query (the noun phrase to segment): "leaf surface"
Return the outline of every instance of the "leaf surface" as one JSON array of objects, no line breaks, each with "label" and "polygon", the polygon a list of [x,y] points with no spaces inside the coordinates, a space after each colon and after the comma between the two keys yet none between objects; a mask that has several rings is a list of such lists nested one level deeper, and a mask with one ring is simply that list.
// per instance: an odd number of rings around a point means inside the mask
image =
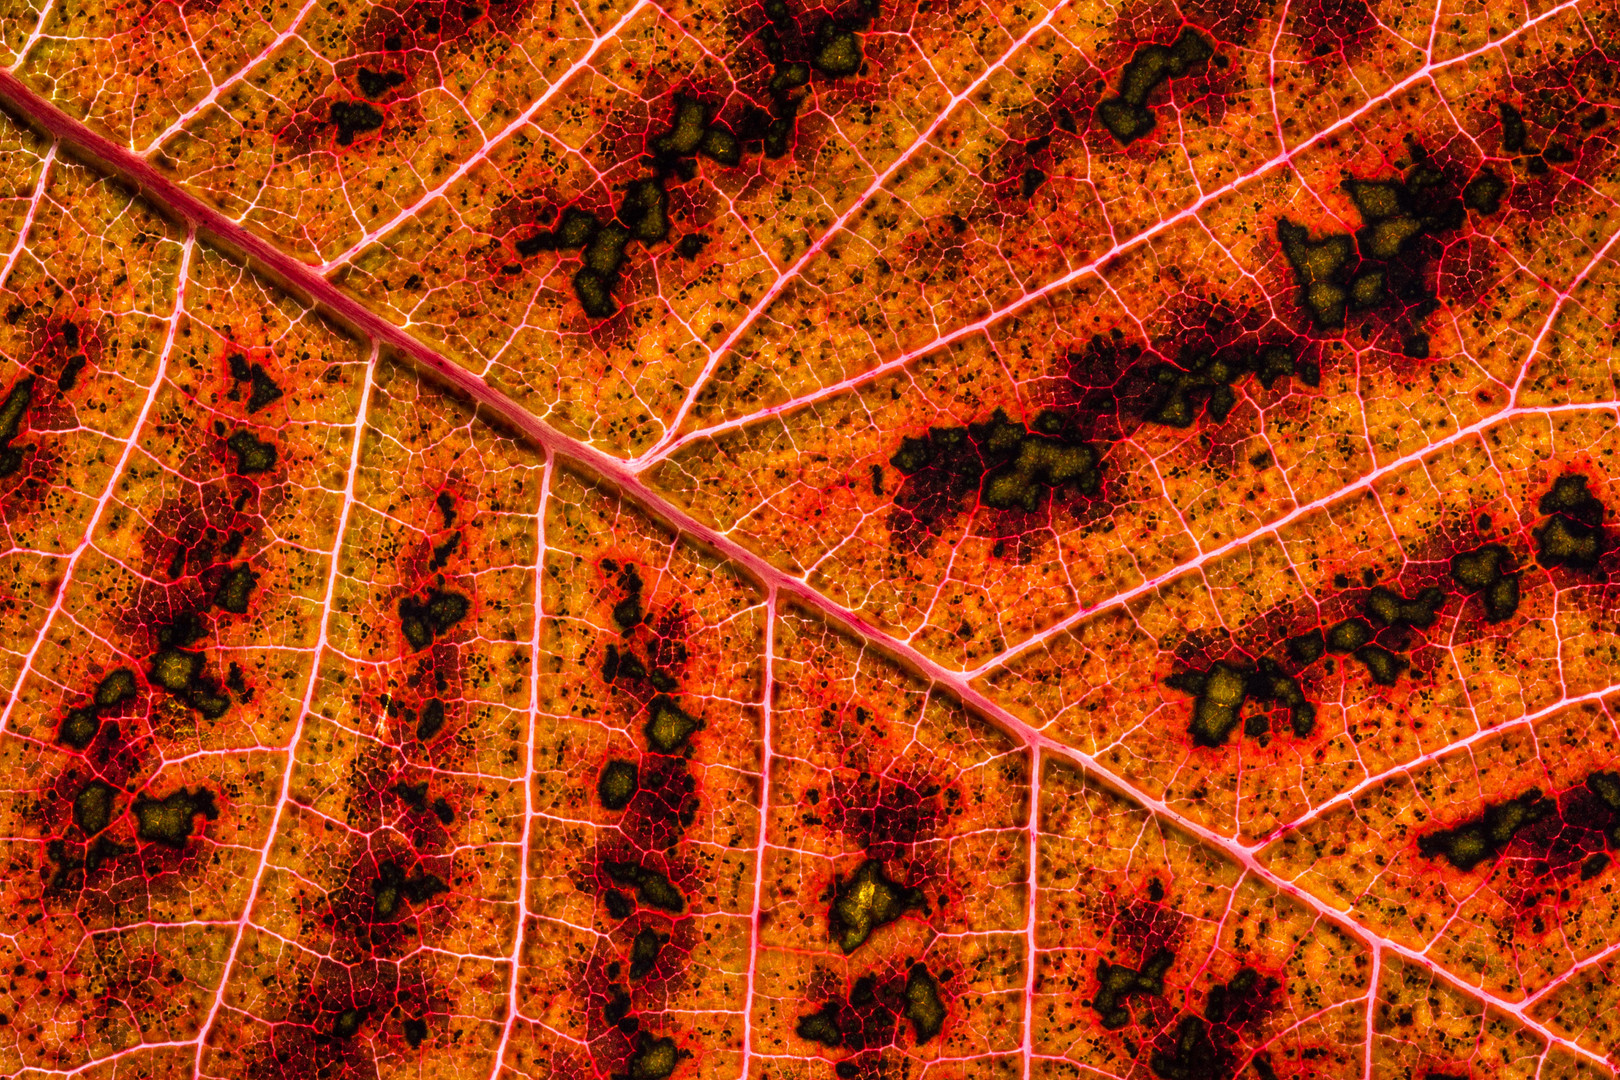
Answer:
[{"label": "leaf surface", "polygon": [[775,0],[727,6],[432,0],[354,6],[202,0],[107,9],[42,0],[0,10],[0,703],[0,1073],[22,1076],[711,1078],[1576,1078],[1613,1073],[1620,833],[1615,452],[1616,9],[1611,2],[1412,8],[1376,0],[1089,5]]}]

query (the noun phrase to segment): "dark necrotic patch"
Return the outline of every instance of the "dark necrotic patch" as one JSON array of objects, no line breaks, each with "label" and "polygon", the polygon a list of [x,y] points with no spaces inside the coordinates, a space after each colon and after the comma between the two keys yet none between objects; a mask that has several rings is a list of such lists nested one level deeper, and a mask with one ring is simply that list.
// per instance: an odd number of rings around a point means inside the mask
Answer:
[{"label": "dark necrotic patch", "polygon": [[1277,235],[1300,290],[1300,300],[1318,331],[1335,331],[1345,327],[1347,312],[1378,312],[1382,323],[1362,327],[1370,339],[1377,325],[1386,325],[1404,356],[1427,358],[1430,338],[1418,324],[1439,306],[1433,279],[1444,248],[1440,238],[1464,225],[1468,209],[1483,214],[1496,213],[1508,188],[1495,174],[1483,170],[1467,180],[1430,165],[1421,149],[1413,146],[1413,161],[1402,179],[1346,179],[1344,187],[1363,219],[1363,226],[1352,235],[1337,232],[1314,240],[1305,228],[1280,218]]},{"label": "dark necrotic patch", "polygon": [[58,733],[59,741],[75,750],[84,750],[93,742],[102,725],[95,710],[88,708],[77,708],[69,711],[60,726]]},{"label": "dark necrotic patch", "polygon": [[35,381],[34,376],[25,376],[14,385],[0,404],[0,477],[13,475],[22,467],[30,448],[12,446],[13,442],[22,430],[29,406],[32,400]]},{"label": "dark necrotic patch", "polygon": [[599,801],[604,808],[618,812],[628,806],[638,789],[638,768],[635,763],[618,758],[608,762],[600,774],[597,786]]},{"label": "dark necrotic patch", "polygon": [[1497,623],[1507,620],[1516,612],[1520,597],[1519,574],[1514,570],[1515,560],[1507,548],[1498,544],[1491,544],[1452,556],[1450,570],[1453,581],[1464,591],[1482,596],[1487,623]]},{"label": "dark necrotic patch", "polygon": [[219,817],[214,793],[204,788],[190,789],[183,788],[162,799],[154,799],[143,795],[134,802],[133,810],[137,824],[137,836],[141,840],[165,845],[177,849],[183,849],[195,831],[195,820],[199,815],[208,820],[215,820]]},{"label": "dark necrotic patch", "polygon": [[629,977],[632,981],[638,981],[650,974],[656,969],[662,949],[670,940],[670,935],[661,933],[651,927],[643,927],[638,931],[633,939],[630,952]]},{"label": "dark necrotic patch", "polygon": [[799,1037],[830,1047],[843,1047],[857,1052],[896,1045],[902,1021],[909,1021],[917,1046],[932,1040],[943,1028],[947,1008],[940,995],[938,982],[921,963],[912,964],[904,978],[894,975],[867,974],[857,979],[843,998],[828,1000],[815,1012],[800,1017],[795,1029]]},{"label": "dark necrotic patch", "polygon": [[687,1055],[677,1049],[674,1039],[667,1037],[655,1039],[643,1032],[634,1052],[627,1061],[627,1080],[663,1080],[672,1074],[680,1060]]},{"label": "dark necrotic patch", "polygon": [[252,595],[260,576],[244,563],[230,568],[225,572],[215,592],[214,605],[233,614],[246,614]]},{"label": "dark necrotic patch", "polygon": [[685,910],[685,899],[664,873],[636,863],[625,861],[613,861],[604,864],[603,869],[609,878],[618,884],[636,889],[637,897],[644,904],[663,911],[678,914]]},{"label": "dark necrotic patch", "polygon": [[1312,240],[1307,229],[1283,218],[1278,221],[1278,234],[1285,256],[1293,270],[1303,303],[1318,330],[1336,330],[1343,326],[1347,304],[1350,297],[1346,279],[1354,254],[1354,245],[1350,235],[1336,234]]},{"label": "dark necrotic patch", "polygon": [[407,904],[420,905],[448,891],[448,886],[437,875],[418,873],[407,877],[395,861],[385,860],[380,865],[372,886],[373,910],[376,918],[382,922],[396,918]]},{"label": "dark necrotic patch", "polygon": [[248,430],[239,430],[231,435],[226,443],[227,448],[235,455],[237,472],[243,475],[257,474],[269,471],[275,467],[277,460],[277,451],[275,445],[260,440]]},{"label": "dark necrotic patch", "polygon": [[87,837],[96,836],[112,822],[117,790],[99,779],[89,782],[75,797],[73,803],[73,819]]},{"label": "dark necrotic patch", "polygon": [[1133,1018],[1127,1004],[1130,997],[1141,995],[1160,996],[1164,993],[1164,977],[1175,959],[1170,950],[1158,949],[1138,970],[1100,960],[1097,969],[1098,988],[1091,1003],[1099,1015],[1104,1028],[1114,1030],[1127,1026]]},{"label": "dark necrotic patch", "polygon": [[1278,378],[1301,374],[1294,352],[1282,346],[1274,345],[1250,350],[1227,350],[1221,354],[1200,353],[1175,365],[1161,363],[1153,368],[1152,375],[1160,394],[1145,417],[1151,422],[1178,428],[1190,427],[1205,412],[1216,422],[1224,422],[1238,401],[1234,385],[1250,373],[1256,375],[1268,390]]},{"label": "dark necrotic patch", "polygon": [[620,920],[628,918],[635,913],[635,905],[628,896],[616,889],[608,889],[604,895],[604,903],[610,917]]},{"label": "dark necrotic patch", "polygon": [[57,387],[60,392],[66,392],[71,390],[76,386],[78,379],[88,362],[87,356],[83,353],[75,353],[66,360],[58,377]]},{"label": "dark necrotic patch", "polygon": [[1374,635],[1371,627],[1364,619],[1351,617],[1334,624],[1327,630],[1325,637],[1327,648],[1334,653],[1352,653],[1370,642]]},{"label": "dark necrotic patch", "polygon": [[1322,658],[1326,650],[1326,642],[1324,634],[1320,627],[1301,634],[1289,637],[1285,642],[1285,651],[1290,660],[1299,665],[1309,665]]},{"label": "dark necrotic patch", "polygon": [[[205,659],[202,654],[171,646],[160,649],[153,657],[148,672],[149,681],[173,694],[210,719],[217,719],[229,708],[230,700],[213,682],[202,675]],[[194,622],[187,618],[172,628],[170,640],[188,644],[193,640]]]},{"label": "dark necrotic patch", "polygon": [[829,931],[831,938],[847,956],[868,939],[874,930],[898,920],[906,911],[923,906],[924,899],[920,891],[904,886],[888,877],[880,861],[868,859],[847,881],[840,880],[835,883],[829,917]]},{"label": "dark necrotic patch", "polygon": [[127,668],[117,668],[105,675],[98,684],[88,704],[70,710],[59,730],[59,740],[77,751],[88,747],[100,729],[102,712],[115,711],[117,707],[136,697],[138,689],[134,672]]},{"label": "dark necrotic patch", "polygon": [[939,1035],[943,1028],[946,1015],[946,1008],[940,994],[939,983],[923,964],[912,964],[905,985],[905,1004],[904,1015],[912,1024],[915,1041],[919,1045],[927,1043]]},{"label": "dark necrotic patch", "polygon": [[360,136],[380,129],[385,121],[383,113],[367,101],[336,101],[331,104],[329,114],[330,123],[337,129],[337,142],[343,146],[349,146]]},{"label": "dark necrotic patch", "polygon": [[1433,587],[1424,589],[1415,597],[1408,599],[1381,585],[1373,589],[1363,604],[1363,611],[1373,623],[1384,627],[1398,626],[1427,627],[1434,623],[1445,598],[1443,591]]},{"label": "dark necrotic patch", "polygon": [[1246,1035],[1271,1009],[1280,984],[1275,979],[1263,978],[1254,969],[1245,967],[1239,970],[1228,983],[1215,985],[1208,994],[1203,1015],[1183,1016],[1167,1045],[1162,1040],[1149,1057],[1150,1069],[1163,1080],[1228,1080],[1236,1075],[1242,1060]]},{"label": "dark necrotic patch", "polygon": [[370,1011],[362,1008],[348,1008],[339,1013],[333,1024],[332,1037],[341,1040],[347,1040],[353,1038],[360,1030]]},{"label": "dark necrotic patch", "polygon": [[406,78],[405,73],[398,71],[378,71],[363,67],[358,70],[356,78],[359,89],[366,98],[376,101],[386,97],[390,91],[404,85]]},{"label": "dark necrotic patch", "polygon": [[458,531],[453,533],[443,542],[433,549],[433,556],[429,564],[429,570],[434,571],[443,570],[461,542],[462,534]]},{"label": "dark necrotic patch", "polygon": [[1123,70],[1116,96],[1103,100],[1096,108],[1097,119],[1120,143],[1127,145],[1148,134],[1156,125],[1155,114],[1146,106],[1150,96],[1165,80],[1182,77],[1201,66],[1214,54],[1213,47],[1203,35],[1185,26],[1170,46],[1150,44],[1139,47]]},{"label": "dark necrotic patch", "polygon": [[618,586],[624,595],[615,605],[612,611],[612,619],[621,632],[627,635],[642,623],[644,615],[642,600],[643,583],[635,565],[631,564],[625,566],[618,576]]},{"label": "dark necrotic patch", "polygon": [[1574,473],[1565,473],[1556,480],[1551,490],[1540,499],[1538,509],[1548,519],[1532,531],[1538,545],[1538,561],[1546,568],[1562,567],[1588,571],[1595,568],[1606,549],[1606,537],[1603,522],[1605,508],[1588,490],[1588,477]]},{"label": "dark necrotic patch", "polygon": [[997,510],[1035,512],[1052,490],[1070,488],[1088,496],[1097,493],[1101,479],[1101,457],[1094,448],[1074,435],[1063,415],[1054,409],[1042,412],[1030,427],[1014,422],[999,408],[988,421],[961,428],[934,427],[921,437],[906,437],[889,462],[905,477],[894,499],[897,531],[909,532],[914,525],[937,535],[942,522],[962,511],[967,498],[976,494],[979,504]]},{"label": "dark necrotic patch", "polygon": [[434,641],[436,637],[445,633],[466,617],[472,607],[467,596],[444,589],[433,589],[420,599],[408,596],[400,599],[398,608],[406,641],[413,651],[424,649]]},{"label": "dark necrotic patch", "polygon": [[1517,153],[1524,149],[1527,136],[1527,127],[1521,112],[1509,102],[1498,102],[1498,107],[1503,148],[1511,153]]},{"label": "dark necrotic patch", "polygon": [[1443,857],[1455,868],[1466,871],[1497,856],[1520,830],[1553,812],[1556,804],[1543,797],[1539,789],[1533,788],[1516,798],[1503,803],[1487,806],[1479,817],[1419,838],[1418,851],[1430,859]]},{"label": "dark necrotic patch", "polygon": [[1364,665],[1375,684],[1388,687],[1396,685],[1401,673],[1410,667],[1410,662],[1404,658],[1377,644],[1366,644],[1355,650],[1355,658]]},{"label": "dark necrotic patch", "polygon": [[399,781],[391,789],[400,800],[413,809],[420,811],[426,809],[429,786],[428,782],[424,781],[413,784],[403,781]]},{"label": "dark necrotic patch", "polygon": [[644,727],[644,733],[649,746],[654,752],[667,755],[679,753],[686,748],[690,737],[705,726],[702,721],[685,712],[670,697],[659,695],[649,703],[649,717]]},{"label": "dark necrotic patch", "polygon": [[1223,745],[1239,725],[1245,703],[1251,700],[1265,707],[1263,712],[1252,715],[1244,725],[1245,734],[1255,737],[1267,737],[1271,725],[1263,713],[1279,706],[1288,710],[1290,726],[1297,737],[1306,737],[1315,730],[1316,708],[1308,701],[1297,679],[1289,675],[1273,660],[1264,657],[1252,667],[1217,661],[1204,671],[1192,670],[1171,675],[1165,685],[1195,696],[1193,715],[1187,730],[1196,745],[1210,748]]},{"label": "dark necrotic patch", "polygon": [[424,703],[416,731],[416,738],[422,742],[430,741],[443,729],[446,719],[446,709],[441,699],[434,698]]}]

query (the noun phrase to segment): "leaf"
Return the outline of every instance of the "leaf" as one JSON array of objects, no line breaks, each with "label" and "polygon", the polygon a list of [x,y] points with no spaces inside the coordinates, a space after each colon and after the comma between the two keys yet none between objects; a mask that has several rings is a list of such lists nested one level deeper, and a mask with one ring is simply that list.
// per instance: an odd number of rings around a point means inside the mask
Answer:
[{"label": "leaf", "polygon": [[1179,6],[765,0],[718,8],[443,0],[353,6],[188,0],[109,10],[44,1],[0,10],[0,690],[0,1072],[9,1075],[887,1079],[926,1073],[1062,1078],[1571,1077],[1613,1074],[1620,837],[1614,335],[1617,11],[1602,3],[1410,10],[1384,0],[1203,0]]}]

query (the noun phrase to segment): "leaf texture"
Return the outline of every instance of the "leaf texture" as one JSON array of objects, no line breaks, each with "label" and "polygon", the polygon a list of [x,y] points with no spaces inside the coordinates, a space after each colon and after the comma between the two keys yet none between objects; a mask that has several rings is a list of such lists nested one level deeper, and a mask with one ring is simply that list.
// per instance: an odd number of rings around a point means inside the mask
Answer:
[{"label": "leaf texture", "polygon": [[1514,5],[1337,0],[978,4],[970,0],[697,3],[396,0],[370,4],[21,0],[0,6],[0,1066],[3,1076],[697,1080],[1205,1080],[1602,1078],[1620,1053],[1620,672],[1615,261],[1620,8],[1604,0]]}]

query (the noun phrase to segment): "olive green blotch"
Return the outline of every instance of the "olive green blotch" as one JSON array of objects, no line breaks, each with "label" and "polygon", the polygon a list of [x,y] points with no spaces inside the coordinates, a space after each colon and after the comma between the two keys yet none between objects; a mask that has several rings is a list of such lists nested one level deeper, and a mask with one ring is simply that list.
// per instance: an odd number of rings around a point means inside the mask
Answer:
[{"label": "olive green blotch", "polygon": [[670,940],[669,935],[660,933],[650,927],[644,927],[637,932],[632,942],[630,955],[629,978],[633,981],[637,981],[652,973],[655,969],[662,949]]},{"label": "olive green blotch", "polygon": [[112,822],[116,793],[116,789],[98,779],[87,784],[74,799],[73,808],[74,820],[86,836],[93,836],[105,829]]},{"label": "olive green blotch", "polygon": [[921,963],[911,966],[905,988],[905,1003],[904,1016],[911,1021],[915,1038],[918,1046],[930,1041],[942,1031],[946,1013],[945,1006],[940,996],[938,982]]},{"label": "olive green blotch", "polygon": [[656,1039],[644,1036],[637,1049],[628,1062],[628,1080],[663,1080],[671,1075],[684,1054],[678,1050],[673,1039],[668,1037]]},{"label": "olive green blotch", "polygon": [[1399,626],[1428,627],[1434,623],[1445,598],[1444,592],[1436,587],[1424,588],[1416,597],[1408,599],[1382,586],[1374,588],[1364,603],[1363,611],[1372,622],[1382,626]]},{"label": "olive green blotch", "polygon": [[677,914],[685,910],[685,899],[664,873],[631,862],[618,861],[605,864],[603,868],[609,878],[621,885],[635,888],[640,901],[657,909]]},{"label": "olive green blotch", "polygon": [[1513,557],[1506,547],[1495,543],[1453,556],[1450,566],[1452,580],[1468,592],[1482,595],[1487,623],[1498,623],[1510,618],[1516,611],[1520,598],[1519,574],[1508,570],[1513,564]]},{"label": "olive green blotch", "polygon": [[137,685],[134,672],[127,668],[120,667],[109,672],[98,684],[94,694],[94,704],[99,708],[108,708],[116,706],[134,698],[137,693]]},{"label": "olive green blotch", "polygon": [[1539,501],[1538,508],[1543,515],[1551,515],[1548,521],[1533,531],[1538,547],[1538,561],[1546,568],[1563,567],[1581,570],[1595,569],[1606,548],[1606,538],[1602,522],[1606,509],[1588,490],[1588,477],[1567,472],[1555,481],[1552,489]]},{"label": "olive green blotch", "polygon": [[866,860],[848,881],[840,881],[835,885],[834,896],[829,915],[829,934],[847,956],[866,941],[874,930],[898,920],[905,911],[923,906],[924,898],[920,890],[904,886],[888,878],[879,860]]},{"label": "olive green blotch", "polygon": [[1351,653],[1372,641],[1373,633],[1371,626],[1364,619],[1352,617],[1336,623],[1327,630],[1325,637],[1327,648],[1334,653]]},{"label": "olive green blotch", "polygon": [[619,811],[627,806],[639,789],[637,764],[626,760],[614,759],[609,761],[600,774],[597,789],[600,803],[606,810]]},{"label": "olive green blotch", "polygon": [[1096,110],[1097,118],[1121,144],[1127,145],[1149,133],[1156,125],[1155,115],[1146,105],[1150,95],[1164,80],[1182,77],[1214,55],[1213,47],[1207,39],[1189,28],[1184,27],[1172,45],[1148,44],[1139,47],[1123,70],[1117,95],[1100,102]]},{"label": "olive green blotch", "polygon": [[249,431],[239,430],[228,439],[226,445],[236,456],[238,473],[245,475],[267,472],[274,468],[277,462],[277,449],[273,444],[261,441]]},{"label": "olive green blotch", "polygon": [[236,614],[246,614],[252,594],[259,580],[259,575],[245,563],[227,570],[215,594],[214,603],[223,610]]},{"label": "olive green blotch", "polygon": [[1099,1014],[1105,1029],[1116,1030],[1129,1024],[1133,1018],[1127,1005],[1129,997],[1137,995],[1162,996],[1164,992],[1164,977],[1175,958],[1169,950],[1160,948],[1138,970],[1100,960],[1097,969],[1099,988],[1091,1002]]},{"label": "olive green blotch", "polygon": [[193,790],[183,788],[160,800],[144,796],[137,799],[133,808],[137,823],[137,835],[139,839],[181,849],[193,834],[196,817],[200,815],[210,821],[219,817],[213,792],[200,788]]},{"label": "olive green blotch", "polygon": [[689,738],[704,726],[704,722],[685,712],[671,698],[661,694],[652,700],[649,706],[649,717],[643,730],[649,746],[656,753],[670,755],[675,754],[686,748]]},{"label": "olive green blotch", "polygon": [[1342,329],[1349,295],[1342,278],[1354,255],[1354,242],[1348,234],[1332,234],[1320,239],[1312,239],[1307,229],[1281,217],[1278,223],[1278,234],[1285,256],[1293,269],[1303,303],[1319,330]]},{"label": "olive green blotch", "polygon": [[[1516,798],[1504,803],[1487,806],[1479,818],[1421,837],[1418,844],[1420,853],[1429,858],[1443,857],[1459,870],[1467,871],[1499,854],[1520,830],[1555,811],[1556,805],[1550,800],[1543,798],[1539,789],[1533,788]],[[1615,794],[1620,800],[1620,790]]]},{"label": "olive green blotch", "polygon": [[400,599],[398,608],[406,641],[413,651],[423,649],[466,617],[471,607],[470,600],[465,596],[448,590],[432,589],[423,599],[407,596]]}]

